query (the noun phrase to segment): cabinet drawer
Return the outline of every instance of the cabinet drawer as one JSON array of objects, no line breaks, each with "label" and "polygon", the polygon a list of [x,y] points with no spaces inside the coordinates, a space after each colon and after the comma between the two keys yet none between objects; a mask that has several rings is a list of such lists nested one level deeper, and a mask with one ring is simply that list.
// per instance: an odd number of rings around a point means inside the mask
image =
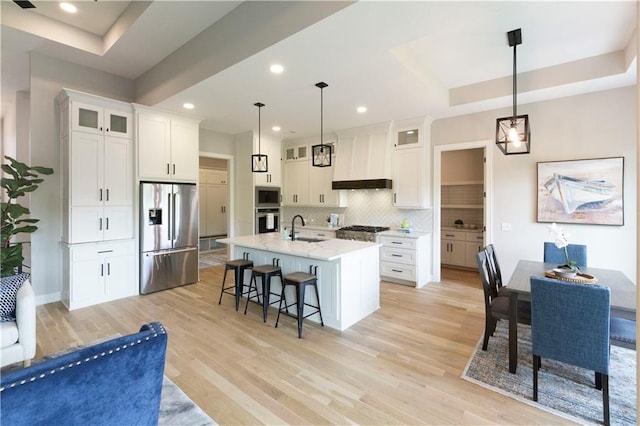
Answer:
[{"label": "cabinet drawer", "polygon": [[396,278],[416,282],[416,271],[415,266],[405,265],[396,263],[388,262],[382,262],[380,274],[387,277]]},{"label": "cabinet drawer", "polygon": [[71,259],[73,262],[77,261],[100,258],[107,256],[134,256],[134,244],[132,240],[127,241],[99,244],[101,243],[89,244],[84,244],[80,246],[76,245],[71,248]]},{"label": "cabinet drawer", "polygon": [[415,248],[416,240],[412,238],[406,238],[387,236],[380,236],[380,241],[384,246],[400,248],[409,249],[414,250]]},{"label": "cabinet drawer", "polygon": [[467,233],[466,234],[466,241],[471,242],[477,242],[481,244],[483,243],[483,233],[479,232],[469,232]]},{"label": "cabinet drawer", "polygon": [[441,237],[442,239],[451,240],[456,240],[465,241],[466,239],[466,234],[465,232],[457,231],[442,231],[442,235]]},{"label": "cabinet drawer", "polygon": [[416,261],[415,256],[416,258],[415,250],[411,250],[392,247],[383,246],[380,251],[381,261],[386,261],[400,263],[410,265],[415,265]]}]

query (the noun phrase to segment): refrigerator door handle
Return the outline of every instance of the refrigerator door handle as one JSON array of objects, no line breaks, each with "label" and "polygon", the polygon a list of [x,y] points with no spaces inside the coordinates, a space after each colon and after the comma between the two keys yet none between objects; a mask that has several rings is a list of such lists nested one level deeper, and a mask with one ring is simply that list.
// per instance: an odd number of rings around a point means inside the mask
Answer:
[{"label": "refrigerator door handle", "polygon": [[175,245],[176,235],[176,217],[177,213],[176,198],[176,193],[173,193],[172,202],[171,212],[172,212],[171,216],[172,226],[172,240]]},{"label": "refrigerator door handle", "polygon": [[171,194],[170,192],[167,196],[168,200],[167,199],[167,204],[170,212],[169,217],[167,229],[168,234],[167,237],[168,240],[172,240],[172,213],[171,198]]},{"label": "refrigerator door handle", "polygon": [[197,250],[196,246],[190,248],[179,249],[173,250],[166,250],[158,252],[150,252],[144,253],[145,257],[158,256],[169,255],[171,254],[187,252]]}]

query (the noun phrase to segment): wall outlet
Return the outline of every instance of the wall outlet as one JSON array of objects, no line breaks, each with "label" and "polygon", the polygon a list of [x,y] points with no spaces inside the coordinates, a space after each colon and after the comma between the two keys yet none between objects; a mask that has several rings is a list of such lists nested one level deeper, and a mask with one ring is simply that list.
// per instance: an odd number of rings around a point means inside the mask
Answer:
[{"label": "wall outlet", "polygon": [[502,223],[501,225],[501,229],[502,231],[506,231],[508,232],[512,230],[512,224],[510,223]]}]

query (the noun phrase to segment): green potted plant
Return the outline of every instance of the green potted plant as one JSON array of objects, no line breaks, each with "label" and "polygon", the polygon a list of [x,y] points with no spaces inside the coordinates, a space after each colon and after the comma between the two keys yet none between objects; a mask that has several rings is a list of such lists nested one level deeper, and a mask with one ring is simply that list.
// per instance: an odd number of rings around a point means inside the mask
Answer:
[{"label": "green potted plant", "polygon": [[0,276],[4,277],[15,274],[17,269],[21,266],[24,260],[21,243],[12,243],[12,238],[16,235],[23,233],[34,233],[38,228],[34,224],[40,220],[28,217],[30,210],[17,202],[18,198],[35,191],[44,180],[40,175],[53,175],[53,169],[39,166],[29,166],[8,156],[4,158],[10,163],[2,165],[3,176],[0,181],[3,192],[1,206],[1,229]]}]

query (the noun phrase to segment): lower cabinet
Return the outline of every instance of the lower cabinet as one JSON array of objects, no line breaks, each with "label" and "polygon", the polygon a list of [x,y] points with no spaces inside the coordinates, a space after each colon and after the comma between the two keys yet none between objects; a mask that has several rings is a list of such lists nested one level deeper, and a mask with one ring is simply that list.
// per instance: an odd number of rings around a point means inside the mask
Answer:
[{"label": "lower cabinet", "polygon": [[483,247],[483,232],[443,231],[441,241],[441,264],[446,265],[465,267],[477,269],[476,255]]},{"label": "lower cabinet", "polygon": [[429,247],[430,234],[413,234],[405,236],[391,231],[386,235],[382,234],[379,241],[383,244],[380,250],[380,274],[383,279],[390,281],[421,287],[431,280],[431,259]]},{"label": "lower cabinet", "polygon": [[136,265],[135,240],[123,240],[121,241],[111,242],[65,245],[63,250],[64,262],[62,302],[71,310],[138,294],[137,283],[135,277]]}]

